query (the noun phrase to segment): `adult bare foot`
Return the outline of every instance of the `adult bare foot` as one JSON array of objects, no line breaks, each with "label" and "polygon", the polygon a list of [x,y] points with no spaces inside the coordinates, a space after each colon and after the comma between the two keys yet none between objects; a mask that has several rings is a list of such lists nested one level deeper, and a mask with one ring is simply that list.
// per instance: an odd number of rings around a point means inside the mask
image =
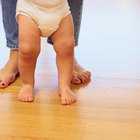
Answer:
[{"label": "adult bare foot", "polygon": [[0,88],[5,88],[9,86],[9,84],[10,84],[15,81],[16,77],[18,73],[18,68],[17,51],[10,51],[10,56],[8,61],[4,67],[0,70]]},{"label": "adult bare foot", "polygon": [[92,73],[86,70],[81,66],[79,65],[75,57],[74,59],[74,63],[73,74],[71,82],[73,84],[78,84],[85,83],[89,81],[90,81],[91,74]]},{"label": "adult bare foot", "polygon": [[18,95],[18,100],[24,102],[32,102],[34,99],[33,90],[34,90],[32,85],[23,85]]}]

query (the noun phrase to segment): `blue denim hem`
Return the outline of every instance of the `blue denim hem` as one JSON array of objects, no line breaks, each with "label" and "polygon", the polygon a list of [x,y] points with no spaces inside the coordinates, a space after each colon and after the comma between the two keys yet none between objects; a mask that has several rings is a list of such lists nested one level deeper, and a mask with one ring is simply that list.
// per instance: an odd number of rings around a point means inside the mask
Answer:
[{"label": "blue denim hem", "polygon": [[18,46],[17,45],[7,44],[7,47],[11,50],[18,50]]}]

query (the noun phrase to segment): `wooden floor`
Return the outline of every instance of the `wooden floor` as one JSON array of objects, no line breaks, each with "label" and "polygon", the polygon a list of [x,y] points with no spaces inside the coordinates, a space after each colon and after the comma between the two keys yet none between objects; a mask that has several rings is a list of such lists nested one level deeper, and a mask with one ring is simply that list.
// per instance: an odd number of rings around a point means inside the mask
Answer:
[{"label": "wooden floor", "polygon": [[[72,89],[76,93],[78,101],[74,104],[69,106],[63,106],[60,104],[60,100],[57,93],[57,73],[55,63],[55,54],[52,47],[46,43],[46,39],[42,39],[42,50],[38,60],[36,72],[35,99],[34,103],[24,103],[17,101],[17,95],[21,85],[19,77],[12,85],[5,89],[0,89],[0,140],[140,140],[140,7],[140,0],[105,0],[85,0],[84,7],[81,30],[80,35],[79,46],[75,49],[77,58],[80,64],[91,71],[92,73],[91,81],[87,84],[78,86],[72,85]],[[8,49],[5,49],[5,41],[1,18],[0,20],[0,40],[1,44],[0,63],[0,67],[2,67],[8,58]]]}]

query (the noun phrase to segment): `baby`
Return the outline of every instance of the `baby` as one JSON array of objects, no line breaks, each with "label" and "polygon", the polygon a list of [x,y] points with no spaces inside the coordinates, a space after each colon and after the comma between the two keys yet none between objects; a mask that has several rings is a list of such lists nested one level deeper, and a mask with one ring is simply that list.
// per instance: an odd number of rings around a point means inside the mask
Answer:
[{"label": "baby", "polygon": [[19,46],[18,65],[21,79],[22,83],[22,87],[19,93],[18,97],[19,101],[30,102],[34,100],[34,85],[35,81],[34,77],[37,58],[40,52],[40,36],[47,37],[51,35],[54,47],[56,54],[56,61],[58,72],[58,89],[62,104],[67,105],[76,102],[76,97],[70,88],[70,84],[72,76],[73,63],[74,51],[74,28],[73,21],[67,0],[17,0],[16,18],[19,26]]}]

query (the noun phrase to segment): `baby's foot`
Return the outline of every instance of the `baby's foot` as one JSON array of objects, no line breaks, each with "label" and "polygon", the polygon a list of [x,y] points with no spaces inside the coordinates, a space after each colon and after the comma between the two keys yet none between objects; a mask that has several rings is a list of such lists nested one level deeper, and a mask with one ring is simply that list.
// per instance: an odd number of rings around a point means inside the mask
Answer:
[{"label": "baby's foot", "polygon": [[92,73],[86,70],[77,63],[76,59],[74,59],[73,75],[72,78],[71,83],[74,84],[78,84],[85,83],[90,81],[91,74]]},{"label": "baby's foot", "polygon": [[31,85],[23,85],[18,95],[18,99],[19,101],[28,102],[32,102],[34,99],[33,90],[33,86]]},{"label": "baby's foot", "polygon": [[69,87],[64,87],[59,90],[59,94],[61,99],[61,104],[64,105],[68,105],[72,104],[76,102],[76,97]]},{"label": "baby's foot", "polygon": [[0,70],[0,88],[5,88],[9,86],[9,85],[15,81],[16,77],[18,74],[18,69],[16,64],[12,64],[12,63],[10,60],[5,66],[4,68]]}]

